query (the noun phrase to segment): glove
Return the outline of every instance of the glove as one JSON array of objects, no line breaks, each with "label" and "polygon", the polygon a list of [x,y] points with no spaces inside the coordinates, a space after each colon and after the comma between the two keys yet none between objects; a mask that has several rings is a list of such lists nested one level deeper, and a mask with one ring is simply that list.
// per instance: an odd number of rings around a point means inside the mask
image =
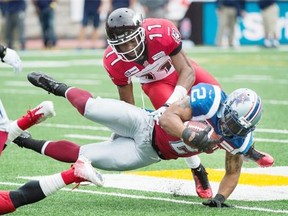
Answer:
[{"label": "glove", "polygon": [[151,116],[153,116],[153,119],[157,122],[155,123],[159,124],[159,119],[169,106],[168,104],[165,104],[158,109],[154,111],[149,113],[148,115]]},{"label": "glove", "polygon": [[[182,131],[182,136],[183,140],[185,143],[189,143],[192,147],[196,147],[199,151],[204,151],[204,152],[212,150],[215,145],[216,144],[220,142],[220,140],[219,139],[215,140],[214,139],[210,139],[208,135],[209,131],[212,129],[211,126],[207,126],[203,131],[194,131],[190,128],[185,128],[183,132]],[[193,137],[192,141],[191,139],[190,141],[190,137]]]},{"label": "glove", "polygon": [[231,207],[231,206],[224,203],[225,202],[225,198],[224,196],[220,194],[216,194],[216,196],[212,199],[210,199],[204,202],[201,203],[204,205],[210,207],[222,208],[227,207]]},{"label": "glove", "polygon": [[21,60],[19,56],[16,52],[16,51],[13,50],[9,48],[6,48],[6,53],[2,60],[4,62],[12,66],[13,67],[15,72],[18,73],[22,71],[22,64]]}]

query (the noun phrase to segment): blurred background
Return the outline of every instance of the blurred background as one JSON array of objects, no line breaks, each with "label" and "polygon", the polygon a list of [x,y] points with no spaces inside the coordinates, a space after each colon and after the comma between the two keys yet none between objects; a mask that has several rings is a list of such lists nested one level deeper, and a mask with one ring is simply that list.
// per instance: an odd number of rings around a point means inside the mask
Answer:
[{"label": "blurred background", "polygon": [[[218,46],[224,47],[229,46],[235,47],[245,45],[250,45],[265,46],[265,40],[263,20],[259,2],[264,0],[245,0],[245,5],[243,9],[243,13],[237,15],[234,30],[233,44],[230,45],[224,31],[222,41],[220,44],[216,41],[219,24],[219,3],[223,0],[133,0],[102,0],[100,8],[95,8],[100,18],[97,28],[97,36],[93,36],[94,26],[88,24],[84,30],[82,23],[83,18],[85,1],[92,2],[96,0],[0,0],[1,11],[0,22],[0,42],[16,49],[63,49],[67,48],[84,49],[97,49],[106,47],[104,24],[106,18],[110,11],[118,7],[127,6],[142,14],[143,18],[148,17],[161,17],[172,20],[177,26],[181,32],[184,40],[184,46],[191,47],[195,45]],[[278,10],[277,15],[276,30],[279,43],[275,46],[288,44],[288,0],[271,1],[278,6]],[[43,38],[45,33],[41,24],[45,21],[51,24],[54,29],[55,41],[47,45]],[[43,12],[41,21],[41,12],[37,6],[37,1],[44,6],[46,1],[51,13]],[[157,12],[151,10],[158,9]],[[235,3],[239,0],[233,0]]]}]

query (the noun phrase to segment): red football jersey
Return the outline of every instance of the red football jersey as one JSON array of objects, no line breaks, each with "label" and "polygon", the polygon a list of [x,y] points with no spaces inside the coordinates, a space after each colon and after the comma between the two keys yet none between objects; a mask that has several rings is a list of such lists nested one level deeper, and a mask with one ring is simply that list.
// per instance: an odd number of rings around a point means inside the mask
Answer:
[{"label": "red football jersey", "polygon": [[155,123],[155,143],[160,151],[162,156],[167,160],[172,159],[176,159],[180,157],[189,157],[200,153],[197,148],[193,148],[190,146],[186,144],[180,139],[179,138],[168,135],[160,126]]},{"label": "red football jersey", "polygon": [[169,55],[181,45],[181,36],[178,30],[174,24],[168,20],[164,19],[159,19],[152,18],[144,20],[142,26],[145,30],[146,47],[147,57],[147,61],[144,62],[144,65],[141,65],[135,62],[125,62],[120,59],[110,46],[108,46],[105,52],[103,59],[103,63],[112,80],[115,85],[123,86],[129,84],[131,81],[131,77],[135,75],[138,79],[139,77],[140,83],[149,83],[164,79],[174,72],[175,72],[175,68],[172,64],[171,59]]}]

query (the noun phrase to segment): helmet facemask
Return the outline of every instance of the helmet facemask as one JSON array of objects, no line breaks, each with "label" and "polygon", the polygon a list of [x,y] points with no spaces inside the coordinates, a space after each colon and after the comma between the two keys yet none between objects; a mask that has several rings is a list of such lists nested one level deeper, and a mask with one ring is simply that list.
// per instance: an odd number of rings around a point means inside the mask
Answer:
[{"label": "helmet facemask", "polygon": [[[123,61],[128,62],[134,61],[138,59],[143,53],[145,50],[145,33],[144,28],[140,27],[133,31],[127,31],[122,34],[117,36],[115,40],[111,40],[107,39],[108,43],[112,48],[113,50]],[[136,45],[132,49],[123,51],[121,50],[120,46],[125,44],[126,43],[135,43]]]},{"label": "helmet facemask", "polygon": [[230,108],[232,107],[226,106],[224,110],[224,115],[219,121],[220,130],[221,130],[223,136],[229,137],[234,136],[239,136],[243,137],[245,136],[252,131],[255,130],[255,126],[252,125],[248,122],[242,117],[239,118],[238,113],[235,111]]}]

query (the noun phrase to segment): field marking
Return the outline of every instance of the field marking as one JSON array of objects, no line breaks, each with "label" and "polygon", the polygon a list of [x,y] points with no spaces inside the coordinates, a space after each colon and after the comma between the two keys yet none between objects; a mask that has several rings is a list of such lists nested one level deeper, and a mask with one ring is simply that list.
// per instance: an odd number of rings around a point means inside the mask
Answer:
[{"label": "field marking", "polygon": [[[164,193],[172,194],[180,196],[197,196],[195,189],[194,182],[192,179],[191,171],[187,169],[188,170],[168,170],[146,171],[137,171],[123,172],[120,174],[102,174],[105,181],[104,187],[113,188],[134,190]],[[239,184],[229,198],[229,200],[242,200],[261,201],[284,200],[288,200],[288,174],[287,167],[273,167],[269,168],[244,168],[240,178]],[[210,184],[215,195],[218,190],[219,182],[224,174],[224,170],[208,169]],[[18,176],[17,178],[29,180],[42,178],[40,176]],[[223,173],[215,179],[215,172],[218,174]]]},{"label": "field marking", "polygon": [[[77,193],[82,193],[100,195],[118,197],[133,199],[137,199],[152,200],[161,201],[179,204],[197,205],[201,205],[202,206],[201,202],[197,202],[182,200],[173,199],[169,198],[155,197],[139,195],[134,195],[122,193],[108,192],[103,192],[92,190],[87,190],[79,189],[79,188],[72,191],[71,189],[66,188],[62,188],[61,191]],[[239,206],[237,205],[233,207],[235,208],[245,210],[262,212],[279,213],[288,214],[288,210],[278,210],[265,208],[255,207]],[[15,183],[11,182],[0,182],[0,185],[17,186],[22,186],[22,184]]]},{"label": "field marking", "polygon": [[[261,171],[256,168],[243,168],[241,174],[239,181],[239,184],[255,186],[288,186],[288,173],[287,171],[288,167],[283,167],[280,172],[275,171],[274,167],[269,168],[259,168],[263,170]],[[191,180],[192,178],[190,169],[182,169],[180,170],[166,170],[144,171],[131,171],[127,173],[131,174],[158,177],[176,179],[180,179]],[[216,182],[220,182],[225,173],[224,169],[216,169],[206,168],[206,170],[209,174],[209,181]]]}]

